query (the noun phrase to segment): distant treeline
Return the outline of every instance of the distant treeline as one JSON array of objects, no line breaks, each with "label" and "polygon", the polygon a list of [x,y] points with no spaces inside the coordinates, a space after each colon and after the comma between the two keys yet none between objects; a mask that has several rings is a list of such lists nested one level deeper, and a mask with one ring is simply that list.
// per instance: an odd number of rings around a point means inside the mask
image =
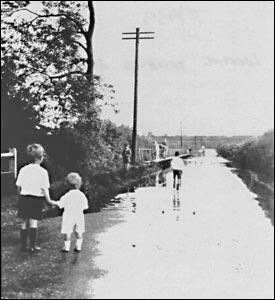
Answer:
[{"label": "distant treeline", "polygon": [[227,159],[232,161],[233,165],[240,169],[245,170],[251,171],[257,174],[261,180],[262,180],[273,185],[274,183],[274,130],[270,130],[263,135],[257,138],[255,138],[247,142],[239,143],[226,144],[221,143],[217,148],[218,154]]}]

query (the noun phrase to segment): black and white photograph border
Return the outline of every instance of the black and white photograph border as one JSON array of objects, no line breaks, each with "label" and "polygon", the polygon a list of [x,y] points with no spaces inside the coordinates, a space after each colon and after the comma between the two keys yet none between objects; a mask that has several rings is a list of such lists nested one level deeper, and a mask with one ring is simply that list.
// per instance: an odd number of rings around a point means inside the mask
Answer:
[{"label": "black and white photograph border", "polygon": [[274,1],[1,1],[1,299],[274,299]]}]

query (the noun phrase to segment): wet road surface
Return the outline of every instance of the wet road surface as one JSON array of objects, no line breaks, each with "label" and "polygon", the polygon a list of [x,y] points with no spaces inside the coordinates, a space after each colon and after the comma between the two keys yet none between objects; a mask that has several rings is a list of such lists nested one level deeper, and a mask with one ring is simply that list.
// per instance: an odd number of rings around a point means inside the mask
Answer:
[{"label": "wet road surface", "polygon": [[216,157],[215,151],[208,150],[205,157],[191,159],[186,166],[183,175],[183,184],[178,193],[172,187],[172,173],[166,174],[166,186],[145,187],[125,196],[123,201],[109,208],[111,211],[117,208],[124,222],[117,224],[97,236],[98,244],[98,254],[94,259],[94,263],[100,270],[104,270],[104,275],[88,283],[85,293],[97,299],[156,298],[160,299],[175,298],[182,299],[187,298],[246,299],[273,298],[274,294],[273,276],[274,272],[274,230],[270,222],[254,200],[255,195],[248,190],[241,180],[222,164],[223,159]]},{"label": "wet road surface", "polygon": [[208,150],[205,157],[190,159],[185,168],[182,179],[183,184],[178,192],[172,189],[172,174],[167,172],[164,183],[161,175],[157,180],[157,186],[138,188],[135,193],[121,195],[100,213],[86,215],[86,230],[82,253],[64,255],[60,268],[62,282],[51,296],[56,298],[89,299],[208,299],[273,299],[274,293],[273,275],[274,271],[274,228],[254,199],[255,195],[248,190],[239,177],[223,164],[224,159],[216,157],[215,151]]}]

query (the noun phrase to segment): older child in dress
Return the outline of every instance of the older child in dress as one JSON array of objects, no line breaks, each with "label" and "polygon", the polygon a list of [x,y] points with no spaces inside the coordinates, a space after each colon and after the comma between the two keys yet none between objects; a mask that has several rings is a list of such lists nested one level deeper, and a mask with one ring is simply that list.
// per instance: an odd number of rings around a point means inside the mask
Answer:
[{"label": "older child in dress", "polygon": [[[38,221],[42,219],[42,209],[44,205],[45,198],[49,201],[49,186],[50,188],[49,178],[47,170],[42,167],[41,166],[45,153],[44,148],[38,144],[32,144],[27,147],[27,153],[29,157],[29,164],[21,168],[18,175],[16,183],[19,192],[18,215],[22,220],[21,227],[21,250],[24,251],[29,250],[32,252],[40,251],[42,249],[36,245]],[[30,250],[27,246],[28,234],[30,241]]]},{"label": "older child in dress", "polygon": [[71,235],[74,230],[76,236],[76,240],[75,251],[79,252],[81,250],[83,239],[83,234],[85,231],[84,210],[88,209],[88,201],[84,193],[79,190],[82,184],[82,179],[78,173],[69,173],[65,179],[67,184],[70,189],[66,194],[61,197],[59,201],[54,201],[50,200],[49,204],[55,205],[64,210],[62,220],[61,232],[64,236],[64,246],[62,249],[63,252],[69,252],[71,243]]}]

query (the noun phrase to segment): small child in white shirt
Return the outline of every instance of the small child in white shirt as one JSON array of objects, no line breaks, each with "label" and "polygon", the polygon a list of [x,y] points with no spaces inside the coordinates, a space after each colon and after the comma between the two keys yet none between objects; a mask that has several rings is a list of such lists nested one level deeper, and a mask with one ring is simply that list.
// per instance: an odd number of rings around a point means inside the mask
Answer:
[{"label": "small child in white shirt", "polygon": [[88,201],[84,193],[79,190],[82,184],[82,179],[78,173],[69,173],[65,179],[70,189],[66,194],[61,197],[59,201],[50,200],[50,204],[55,205],[64,210],[62,220],[61,232],[64,236],[64,246],[62,249],[63,252],[69,252],[71,243],[71,235],[74,230],[76,236],[76,240],[75,251],[80,252],[81,250],[83,239],[83,234],[85,231],[84,210],[88,209]]}]

